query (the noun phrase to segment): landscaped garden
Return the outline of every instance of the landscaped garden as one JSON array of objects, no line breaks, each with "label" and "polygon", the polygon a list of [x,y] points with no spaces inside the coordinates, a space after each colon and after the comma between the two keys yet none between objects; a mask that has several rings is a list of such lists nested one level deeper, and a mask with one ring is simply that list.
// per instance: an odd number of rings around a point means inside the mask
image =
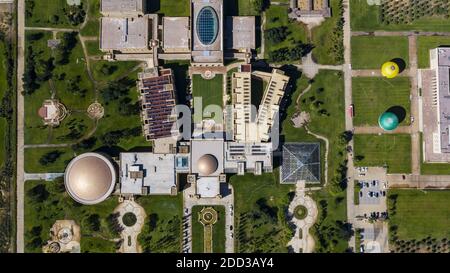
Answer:
[{"label": "landscaped garden", "polygon": [[354,135],[355,166],[365,166],[369,167],[374,166],[381,167],[386,165],[388,169],[388,173],[411,173],[411,136],[404,134],[398,134],[394,135]]},{"label": "landscaped garden", "polygon": [[441,252],[448,253],[450,250],[449,237],[450,239],[450,229],[448,228],[450,224],[450,191],[427,190],[427,191],[408,189],[406,190],[388,190],[388,196],[389,222],[390,248],[395,252]]},{"label": "landscaped garden", "polygon": [[291,240],[293,233],[289,226],[285,216],[285,212],[289,204],[289,193],[293,191],[294,187],[290,185],[280,185],[279,180],[278,169],[272,173],[265,173],[261,176],[255,176],[251,173],[244,176],[231,176],[230,181],[234,188],[235,200],[235,225],[234,229],[235,237],[235,251],[238,253],[286,253],[288,250],[286,245]]},{"label": "landscaped garden", "polygon": [[362,36],[354,36],[351,41],[352,53],[352,69],[380,69],[385,62],[395,59],[401,59],[405,64],[405,69],[409,64],[409,54],[408,37],[384,37]]},{"label": "landscaped garden", "polygon": [[63,179],[58,179],[52,182],[40,181],[27,181],[25,184],[25,207],[24,211],[25,225],[25,252],[42,252],[42,247],[50,238],[50,229],[56,220],[66,219],[75,221],[81,227],[81,252],[111,253],[116,252],[116,244],[113,239],[120,238],[118,230],[118,226],[114,213],[113,215],[114,208],[118,205],[117,198],[109,198],[100,204],[88,206],[84,206],[77,203],[66,193]]},{"label": "landscaped garden", "polygon": [[139,197],[136,201],[143,207],[147,214],[144,227],[137,239],[144,253],[181,253],[182,236],[183,197],[181,193],[176,196],[163,196]]},{"label": "landscaped garden", "polygon": [[399,118],[403,115],[403,119],[401,125],[410,125],[410,79],[405,77],[400,77],[388,80],[383,78],[371,77],[353,77],[352,81],[354,109],[354,122],[355,126],[377,126],[379,116],[389,109],[397,109]]},{"label": "landscaped garden", "polygon": [[342,64],[344,61],[343,29],[344,22],[343,15],[343,10],[342,0],[334,0],[330,1],[332,13],[332,17],[327,19],[319,26],[312,29],[311,41],[314,46],[312,53],[316,62],[320,64],[328,64],[333,65]]},{"label": "landscaped garden", "polygon": [[308,214],[308,211],[306,207],[302,205],[298,205],[294,210],[294,217],[299,220],[302,220],[306,218]]},{"label": "landscaped garden", "polygon": [[207,206],[215,210],[217,213],[218,218],[216,223],[212,225],[212,238],[208,239],[204,237],[204,231],[205,227],[199,220],[199,215],[201,211],[206,207],[203,206],[194,206],[192,209],[192,253],[204,253],[205,243],[210,243],[210,239],[212,239],[212,253],[225,253],[225,241],[226,237],[225,230],[225,207],[221,206]]},{"label": "landscaped garden", "polygon": [[449,7],[448,2],[437,0],[397,1],[381,0],[382,5],[369,5],[369,1],[365,0],[352,0],[350,5],[351,11],[351,26],[353,31],[366,31],[385,30],[389,31],[402,30],[435,31],[446,31],[450,28]]},{"label": "landscaped garden", "polygon": [[304,55],[312,50],[312,46],[308,42],[308,35],[306,26],[298,22],[289,22],[287,7],[285,6],[281,6],[271,5],[266,11],[266,17],[265,32],[264,36],[265,40],[265,56],[270,62],[285,63],[299,62]]}]

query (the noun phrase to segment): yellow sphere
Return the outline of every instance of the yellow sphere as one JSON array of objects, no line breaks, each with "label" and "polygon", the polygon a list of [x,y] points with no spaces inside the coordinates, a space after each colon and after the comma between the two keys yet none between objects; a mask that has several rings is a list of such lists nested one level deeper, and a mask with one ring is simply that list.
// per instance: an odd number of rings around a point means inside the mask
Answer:
[{"label": "yellow sphere", "polygon": [[393,78],[395,78],[400,72],[399,66],[394,62],[390,61],[385,63],[384,63],[381,70],[383,76],[390,79]]}]

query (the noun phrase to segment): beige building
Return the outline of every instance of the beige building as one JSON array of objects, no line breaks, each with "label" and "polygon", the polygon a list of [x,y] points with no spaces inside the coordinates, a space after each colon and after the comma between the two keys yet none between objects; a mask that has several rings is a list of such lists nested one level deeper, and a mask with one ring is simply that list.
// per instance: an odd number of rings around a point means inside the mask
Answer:
[{"label": "beige building", "polygon": [[[279,111],[279,107],[289,81],[289,77],[284,75],[283,71],[276,69],[269,73],[258,71],[251,72],[250,65],[241,66],[241,71],[233,73],[232,80],[233,127],[235,141],[240,142],[261,142],[269,141],[271,129],[275,121],[275,116]],[[268,84],[264,91],[263,98],[256,113],[256,119],[252,113],[252,80],[252,76],[260,78]],[[253,114],[256,111],[256,106],[254,106]]]}]

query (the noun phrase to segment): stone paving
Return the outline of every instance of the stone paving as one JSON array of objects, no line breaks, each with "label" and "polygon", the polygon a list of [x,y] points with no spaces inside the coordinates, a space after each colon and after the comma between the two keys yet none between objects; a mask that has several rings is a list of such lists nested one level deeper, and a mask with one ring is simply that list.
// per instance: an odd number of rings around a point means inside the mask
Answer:
[{"label": "stone paving", "polygon": [[[113,211],[120,214],[118,219],[119,223],[123,228],[121,235],[123,241],[121,246],[119,252],[124,253],[136,253],[141,252],[137,241],[137,237],[140,233],[145,222],[146,214],[144,209],[140,205],[133,201],[129,200],[125,200]],[[126,213],[133,213],[136,217],[136,222],[133,226],[129,227],[124,224],[122,218]]]},{"label": "stone paving", "polygon": [[[305,194],[305,190],[304,183],[297,183],[296,190],[296,194],[293,200],[289,206],[288,213],[288,217],[295,226],[295,234],[291,241],[288,244],[292,249],[295,253],[312,253],[314,249],[315,243],[313,238],[309,235],[309,230],[315,222],[317,218],[318,213],[317,206],[314,200],[310,197]],[[307,216],[303,219],[298,219],[294,217],[294,212],[296,207],[301,206],[306,207],[307,211]]]}]

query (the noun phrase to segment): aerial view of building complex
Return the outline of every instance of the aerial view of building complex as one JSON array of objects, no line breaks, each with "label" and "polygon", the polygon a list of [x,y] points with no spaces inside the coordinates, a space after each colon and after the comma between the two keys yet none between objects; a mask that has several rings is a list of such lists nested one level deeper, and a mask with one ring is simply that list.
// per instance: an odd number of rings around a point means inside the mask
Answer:
[{"label": "aerial view of building complex", "polygon": [[256,253],[298,255],[302,253],[450,253],[450,2],[445,0],[16,0],[0,0],[0,200],[0,253],[177,253],[182,257],[194,253]]}]

